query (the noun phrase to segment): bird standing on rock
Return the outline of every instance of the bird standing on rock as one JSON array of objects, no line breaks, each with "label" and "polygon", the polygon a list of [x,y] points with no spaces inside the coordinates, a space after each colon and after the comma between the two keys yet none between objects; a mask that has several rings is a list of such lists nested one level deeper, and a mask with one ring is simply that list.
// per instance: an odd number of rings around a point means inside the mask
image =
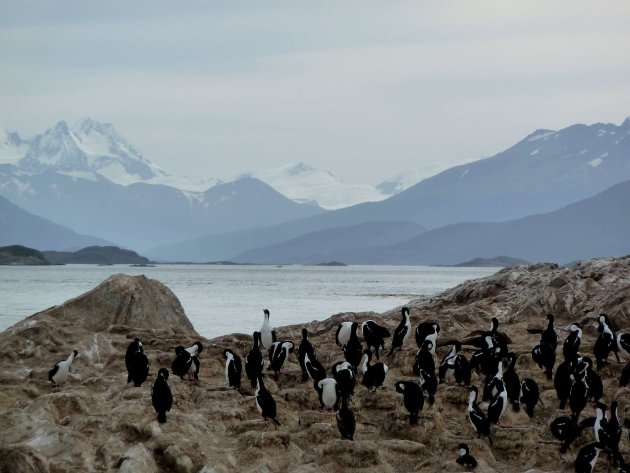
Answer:
[{"label": "bird standing on rock", "polygon": [[235,387],[240,393],[241,389],[241,383],[242,363],[240,357],[230,350],[226,349],[223,354],[225,360],[225,372],[226,380],[229,386]]},{"label": "bird standing on rock", "polygon": [[278,374],[287,358],[294,350],[294,346],[293,342],[289,341],[284,341],[280,342],[273,342],[269,351],[269,365],[267,369],[274,371],[276,378],[278,377]]},{"label": "bird standing on rock", "polygon": [[277,426],[281,426],[279,422],[276,418],[277,413],[276,402],[266,388],[264,383],[262,374],[259,374],[257,378],[257,386],[255,394],[255,400],[256,406],[264,420],[271,419]]},{"label": "bird standing on rock", "polygon": [[348,440],[354,440],[354,435],[356,427],[356,421],[353,413],[348,406],[348,397],[342,395],[340,408],[337,412],[336,417],[337,426],[342,438]]},{"label": "bird standing on rock", "polygon": [[414,425],[417,424],[419,411],[422,411],[424,404],[424,394],[422,389],[419,384],[411,381],[397,381],[395,384],[396,391],[403,394],[404,405],[410,415],[409,420],[410,425]]},{"label": "bird standing on rock", "polygon": [[149,361],[143,350],[143,346],[139,338],[135,338],[135,340],[129,344],[126,352],[125,361],[128,373],[127,383],[133,381],[135,387],[140,387],[145,380],[147,379],[149,371]]},{"label": "bird standing on rock", "polygon": [[165,368],[161,368],[158,373],[157,377],[152,389],[152,403],[154,408],[157,413],[157,419],[159,423],[166,423],[166,412],[171,410],[173,399],[171,391],[167,381],[169,376],[169,371]]},{"label": "bird standing on rock", "polygon": [[381,362],[371,365],[370,364],[372,353],[370,350],[365,350],[363,359],[362,370],[363,375],[362,384],[369,390],[374,391],[383,384],[388,370],[388,366]]},{"label": "bird standing on rock", "polygon": [[379,359],[379,348],[384,348],[384,339],[391,336],[390,332],[384,327],[378,324],[373,320],[367,320],[360,325],[364,340],[369,350],[373,350],[377,360]]},{"label": "bird standing on rock", "polygon": [[457,463],[463,466],[468,470],[473,470],[477,467],[477,462],[475,458],[469,453],[469,449],[468,445],[464,443],[460,443],[458,447],[458,457],[456,460]]},{"label": "bird standing on rock", "polygon": [[315,351],[313,346],[308,339],[308,331],[305,327],[302,330],[302,339],[298,348],[298,361],[300,365],[302,372],[302,381],[306,381],[309,377],[308,373],[305,366],[305,355],[314,356]]},{"label": "bird standing on rock", "polygon": [[49,371],[48,376],[49,381],[51,381],[53,386],[62,386],[66,381],[71,368],[72,363],[78,356],[78,352],[75,348],[68,357],[68,358],[55,364],[53,368]]},{"label": "bird standing on rock", "polygon": [[260,344],[264,349],[269,350],[274,342],[276,342],[276,336],[275,332],[271,327],[269,321],[270,313],[268,309],[263,309],[264,319],[260,331],[261,336],[260,340]]},{"label": "bird standing on rock", "polygon": [[388,354],[390,357],[396,350],[400,350],[404,346],[408,339],[411,332],[411,324],[409,314],[409,310],[406,306],[401,309],[402,319],[398,326],[395,330],[393,336],[391,348]]},{"label": "bird standing on rock", "polygon": [[247,354],[245,358],[245,370],[248,378],[253,389],[256,388],[258,378],[259,378],[262,372],[264,363],[263,356],[259,348],[260,332],[254,332],[253,337],[253,345],[251,349]]},{"label": "bird standing on rock", "polygon": [[469,392],[469,399],[467,413],[479,439],[483,435],[490,436],[490,423],[487,417],[479,407],[476,401],[477,400],[478,392],[477,388],[473,386]]}]

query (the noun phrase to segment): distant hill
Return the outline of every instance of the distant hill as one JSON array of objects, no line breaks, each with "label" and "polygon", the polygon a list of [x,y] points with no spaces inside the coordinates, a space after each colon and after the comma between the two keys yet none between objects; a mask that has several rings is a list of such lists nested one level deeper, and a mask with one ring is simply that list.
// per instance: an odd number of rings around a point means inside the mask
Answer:
[{"label": "distant hill", "polygon": [[621,256],[630,254],[630,181],[625,181],[595,196],[567,206],[557,211],[527,217],[503,223],[463,223],[451,225],[427,232],[419,236],[386,248],[374,248],[363,253],[362,263],[370,264],[429,264],[452,265],[483,255],[504,254],[531,262],[551,262],[564,263],[604,256]]},{"label": "distant hill", "polygon": [[409,222],[369,222],[356,225],[333,228],[311,233],[288,241],[249,251],[238,256],[232,260],[240,263],[273,264],[291,263],[296,264],[319,264],[332,261],[347,262],[344,258],[348,251],[354,252],[380,245],[391,245],[421,234],[427,230],[417,223]]},{"label": "distant hill", "polygon": [[99,238],[79,234],[70,229],[34,215],[25,211],[4,198],[0,196],[0,245],[21,245],[31,248],[39,248],[57,250],[73,250],[92,245],[108,245],[112,243]]},{"label": "distant hill", "polygon": [[[158,247],[146,252],[153,259],[206,261],[211,260],[229,260],[247,251],[291,240],[309,233],[337,227],[350,226],[373,221],[411,221],[432,229],[461,222],[505,222],[535,214],[551,212],[570,204],[590,197],[630,178],[630,117],[619,126],[614,124],[574,125],[559,131],[537,130],[510,148],[490,158],[451,168],[423,181],[382,202],[365,203],[277,225],[267,225],[225,234],[210,235]],[[452,261],[453,265],[481,254],[469,254],[462,259]],[[496,250],[488,255],[497,255]]]},{"label": "distant hill", "polygon": [[35,265],[50,265],[50,263],[40,251],[20,245],[12,245],[10,246],[0,247],[0,265],[26,265],[30,266]]},{"label": "distant hill", "polygon": [[74,252],[44,251],[43,254],[47,260],[54,264],[146,264],[151,263],[149,259],[139,255],[135,252],[130,250],[125,250],[115,246],[90,246]]},{"label": "distant hill", "polygon": [[504,256],[499,256],[491,258],[475,258],[469,261],[460,263],[453,266],[460,267],[507,267],[519,265],[526,265],[531,263],[521,259]]},{"label": "distant hill", "polygon": [[[474,258],[491,258],[498,253],[520,260],[535,262],[554,262],[561,263],[603,256],[622,256],[630,253],[630,215],[628,208],[630,201],[630,180],[617,185],[594,197],[588,198],[555,211],[500,223],[471,222],[448,225],[394,244],[386,245],[348,247],[334,254],[334,259],[349,264],[434,265],[456,265]],[[309,243],[315,234],[301,237],[297,239],[247,252],[237,257],[237,261],[248,259],[252,262],[281,263],[304,262],[304,256],[309,254]]]}]

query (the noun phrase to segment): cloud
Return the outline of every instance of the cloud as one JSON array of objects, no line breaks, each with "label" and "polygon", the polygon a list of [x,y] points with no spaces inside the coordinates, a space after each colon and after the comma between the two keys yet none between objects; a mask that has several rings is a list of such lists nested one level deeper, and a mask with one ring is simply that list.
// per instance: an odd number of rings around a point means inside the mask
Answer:
[{"label": "cloud", "polygon": [[377,2],[323,2],[316,5],[291,2],[251,8],[241,3],[225,8],[202,7],[176,12],[159,1],[149,16],[143,16],[143,2],[127,15],[115,9],[101,17],[102,9],[27,21],[21,16],[0,31],[0,44],[16,45],[0,49],[0,62],[5,72],[0,78],[0,124],[33,134],[61,119],[73,120],[85,115],[112,122],[149,158],[170,172],[227,178],[245,171],[301,160],[328,170],[350,182],[376,181],[432,161],[452,164],[491,155],[510,145],[535,128],[559,128],[580,121],[621,121],[626,115],[630,87],[623,78],[630,76],[630,61],[619,46],[630,43],[627,27],[628,9],[621,2],[589,7],[571,4],[471,2],[398,2],[385,9]]}]

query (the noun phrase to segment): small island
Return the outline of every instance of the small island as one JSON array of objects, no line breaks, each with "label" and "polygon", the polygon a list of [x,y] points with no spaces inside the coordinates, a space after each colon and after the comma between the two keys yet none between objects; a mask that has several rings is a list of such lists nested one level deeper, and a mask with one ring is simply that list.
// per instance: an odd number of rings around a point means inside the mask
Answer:
[{"label": "small island", "polygon": [[12,245],[10,246],[0,247],[0,265],[31,266],[51,265],[51,262],[47,260],[43,253],[37,250],[20,245]]}]

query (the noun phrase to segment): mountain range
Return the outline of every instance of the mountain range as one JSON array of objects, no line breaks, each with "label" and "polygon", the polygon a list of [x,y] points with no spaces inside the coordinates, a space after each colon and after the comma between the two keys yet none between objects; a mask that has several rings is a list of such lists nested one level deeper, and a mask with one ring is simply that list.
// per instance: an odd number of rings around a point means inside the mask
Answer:
[{"label": "mountain range", "polygon": [[[27,141],[16,133],[0,132],[0,195],[27,213],[47,219],[80,234],[95,235],[102,239],[61,248],[22,241],[9,241],[5,244],[24,244],[47,250],[110,243],[138,250],[154,260],[201,261],[235,260],[253,262],[325,262],[336,259],[345,263],[453,264],[479,257],[510,256],[536,262],[549,256],[531,241],[514,253],[496,242],[515,237],[509,229],[522,220],[564,211],[572,205],[586,205],[592,197],[603,199],[604,191],[630,179],[630,118],[620,124],[574,125],[558,131],[539,129],[493,157],[450,168],[407,188],[414,177],[399,176],[376,187],[348,185],[303,163],[252,173],[228,183],[205,177],[189,185],[150,162],[111,125],[85,119],[70,128],[64,121]],[[579,220],[576,212],[569,212],[564,226],[579,231],[587,222]],[[484,241],[495,241],[496,251],[480,253],[484,246],[471,243],[482,233]],[[358,200],[372,200],[330,211],[316,204],[323,200],[324,207],[334,208],[346,199],[348,203]],[[607,198],[608,205],[627,196],[619,190]],[[611,252],[620,251],[615,233],[608,239]],[[470,236],[468,245],[457,239],[458,234]],[[576,238],[566,235],[568,249]],[[623,228],[611,224],[613,231],[623,233]],[[609,254],[600,245],[592,250]],[[430,256],[418,244],[432,249]],[[458,252],[461,247],[468,247],[472,252]],[[612,213],[603,213],[601,218],[612,218]],[[481,228],[495,228],[488,235]],[[573,255],[573,250],[555,255]]]}]

